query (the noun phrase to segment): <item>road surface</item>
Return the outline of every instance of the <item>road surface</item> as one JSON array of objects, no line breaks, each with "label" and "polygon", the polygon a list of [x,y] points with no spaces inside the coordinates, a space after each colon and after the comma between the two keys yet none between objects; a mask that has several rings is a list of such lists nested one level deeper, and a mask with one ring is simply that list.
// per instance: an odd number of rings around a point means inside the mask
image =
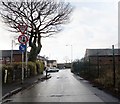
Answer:
[{"label": "road surface", "polygon": [[12,96],[8,99],[12,102],[119,102],[119,100],[110,95],[106,93],[101,90],[97,89],[96,87],[92,87],[92,85],[87,81],[77,76],[76,76],[72,73],[71,73],[70,69],[66,69],[62,70],[58,71],[60,72],[50,73],[52,77],[49,79],[39,83],[27,89],[20,92],[15,95]]}]

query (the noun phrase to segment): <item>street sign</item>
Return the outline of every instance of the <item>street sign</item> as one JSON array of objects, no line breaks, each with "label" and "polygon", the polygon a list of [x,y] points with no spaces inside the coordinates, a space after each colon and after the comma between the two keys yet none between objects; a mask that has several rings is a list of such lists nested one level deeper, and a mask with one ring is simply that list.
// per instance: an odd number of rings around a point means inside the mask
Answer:
[{"label": "street sign", "polygon": [[19,46],[19,50],[22,52],[25,52],[26,48],[26,45],[22,44]]},{"label": "street sign", "polygon": [[[27,25],[22,25],[24,24],[20,25],[19,23],[18,28],[22,34],[22,36],[21,34],[18,38],[18,40],[21,44],[19,47],[19,49],[22,53],[22,82],[23,84],[24,76],[24,70],[23,66],[24,56],[23,51],[24,53],[26,49],[26,45],[23,44],[26,44],[28,41],[28,37],[24,35],[26,30],[27,30],[28,25],[27,27]],[[27,51],[26,52],[27,54]],[[26,54],[26,56],[27,56],[27,55]],[[27,65],[26,64],[26,66],[27,66]]]},{"label": "street sign", "polygon": [[24,44],[26,44],[28,41],[28,37],[24,35],[20,35],[18,38],[19,43]]},{"label": "street sign", "polygon": [[27,29],[28,26],[26,25],[22,25],[24,24],[20,25],[19,23],[18,28],[23,35]]}]

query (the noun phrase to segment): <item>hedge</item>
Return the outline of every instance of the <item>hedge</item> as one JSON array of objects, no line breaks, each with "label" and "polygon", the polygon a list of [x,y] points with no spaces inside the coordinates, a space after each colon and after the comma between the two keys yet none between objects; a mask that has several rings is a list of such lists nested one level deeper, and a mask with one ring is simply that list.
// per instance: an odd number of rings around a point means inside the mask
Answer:
[{"label": "hedge", "polygon": [[[16,62],[11,65],[2,65],[2,81],[3,85],[5,83],[11,83],[15,81],[20,81],[22,77],[22,62]],[[27,71],[26,68],[26,63],[25,62],[23,63],[24,73],[24,78],[30,77],[33,76],[40,74],[44,73],[43,72],[44,67],[44,63],[41,61],[38,61],[34,62],[28,62],[27,65]]]},{"label": "hedge", "polygon": [[43,74],[44,68],[44,62],[42,61],[36,61],[37,72],[40,74]]}]

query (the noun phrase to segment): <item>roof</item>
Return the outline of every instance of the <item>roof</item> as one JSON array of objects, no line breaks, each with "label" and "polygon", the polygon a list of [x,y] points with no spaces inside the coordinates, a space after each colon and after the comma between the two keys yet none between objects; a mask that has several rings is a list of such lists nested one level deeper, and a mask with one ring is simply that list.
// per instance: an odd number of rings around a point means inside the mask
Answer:
[{"label": "roof", "polygon": [[57,60],[47,60],[48,64],[49,63],[57,62]]},{"label": "roof", "polygon": [[46,61],[48,59],[43,56],[38,55],[37,58],[38,59],[45,60]]},{"label": "roof", "polygon": [[[90,56],[109,56],[113,55],[113,50],[111,49],[86,49],[85,57]],[[114,49],[114,54],[116,55],[120,55],[120,49]]]},{"label": "roof", "polygon": [[[3,54],[0,54],[0,57],[10,57],[11,55],[11,50],[0,50],[0,52]],[[20,54],[22,53],[18,50],[13,50],[13,54]]]}]

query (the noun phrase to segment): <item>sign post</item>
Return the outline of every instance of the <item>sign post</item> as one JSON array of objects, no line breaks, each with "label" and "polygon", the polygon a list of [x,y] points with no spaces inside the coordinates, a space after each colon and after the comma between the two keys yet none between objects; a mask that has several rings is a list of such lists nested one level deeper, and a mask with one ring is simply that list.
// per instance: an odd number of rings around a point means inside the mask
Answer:
[{"label": "sign post", "polygon": [[23,85],[24,77],[24,68],[23,64],[24,60],[24,52],[22,52],[22,83]]},{"label": "sign post", "polygon": [[[20,84],[23,84],[24,78],[24,68],[23,64],[24,60],[24,52],[28,50],[27,49],[26,45],[23,44],[27,44],[28,40],[28,37],[24,35],[26,30],[27,30],[27,25],[20,25],[19,23],[18,27],[22,35],[21,34],[18,38],[19,43],[21,43],[21,46],[20,44],[19,49],[22,53],[22,83]],[[26,68],[26,70],[27,70],[27,69]]]},{"label": "sign post", "polygon": [[22,84],[24,80],[24,68],[23,64],[24,60],[24,53],[26,50],[26,45],[22,44],[19,46],[19,49],[22,53]]}]

